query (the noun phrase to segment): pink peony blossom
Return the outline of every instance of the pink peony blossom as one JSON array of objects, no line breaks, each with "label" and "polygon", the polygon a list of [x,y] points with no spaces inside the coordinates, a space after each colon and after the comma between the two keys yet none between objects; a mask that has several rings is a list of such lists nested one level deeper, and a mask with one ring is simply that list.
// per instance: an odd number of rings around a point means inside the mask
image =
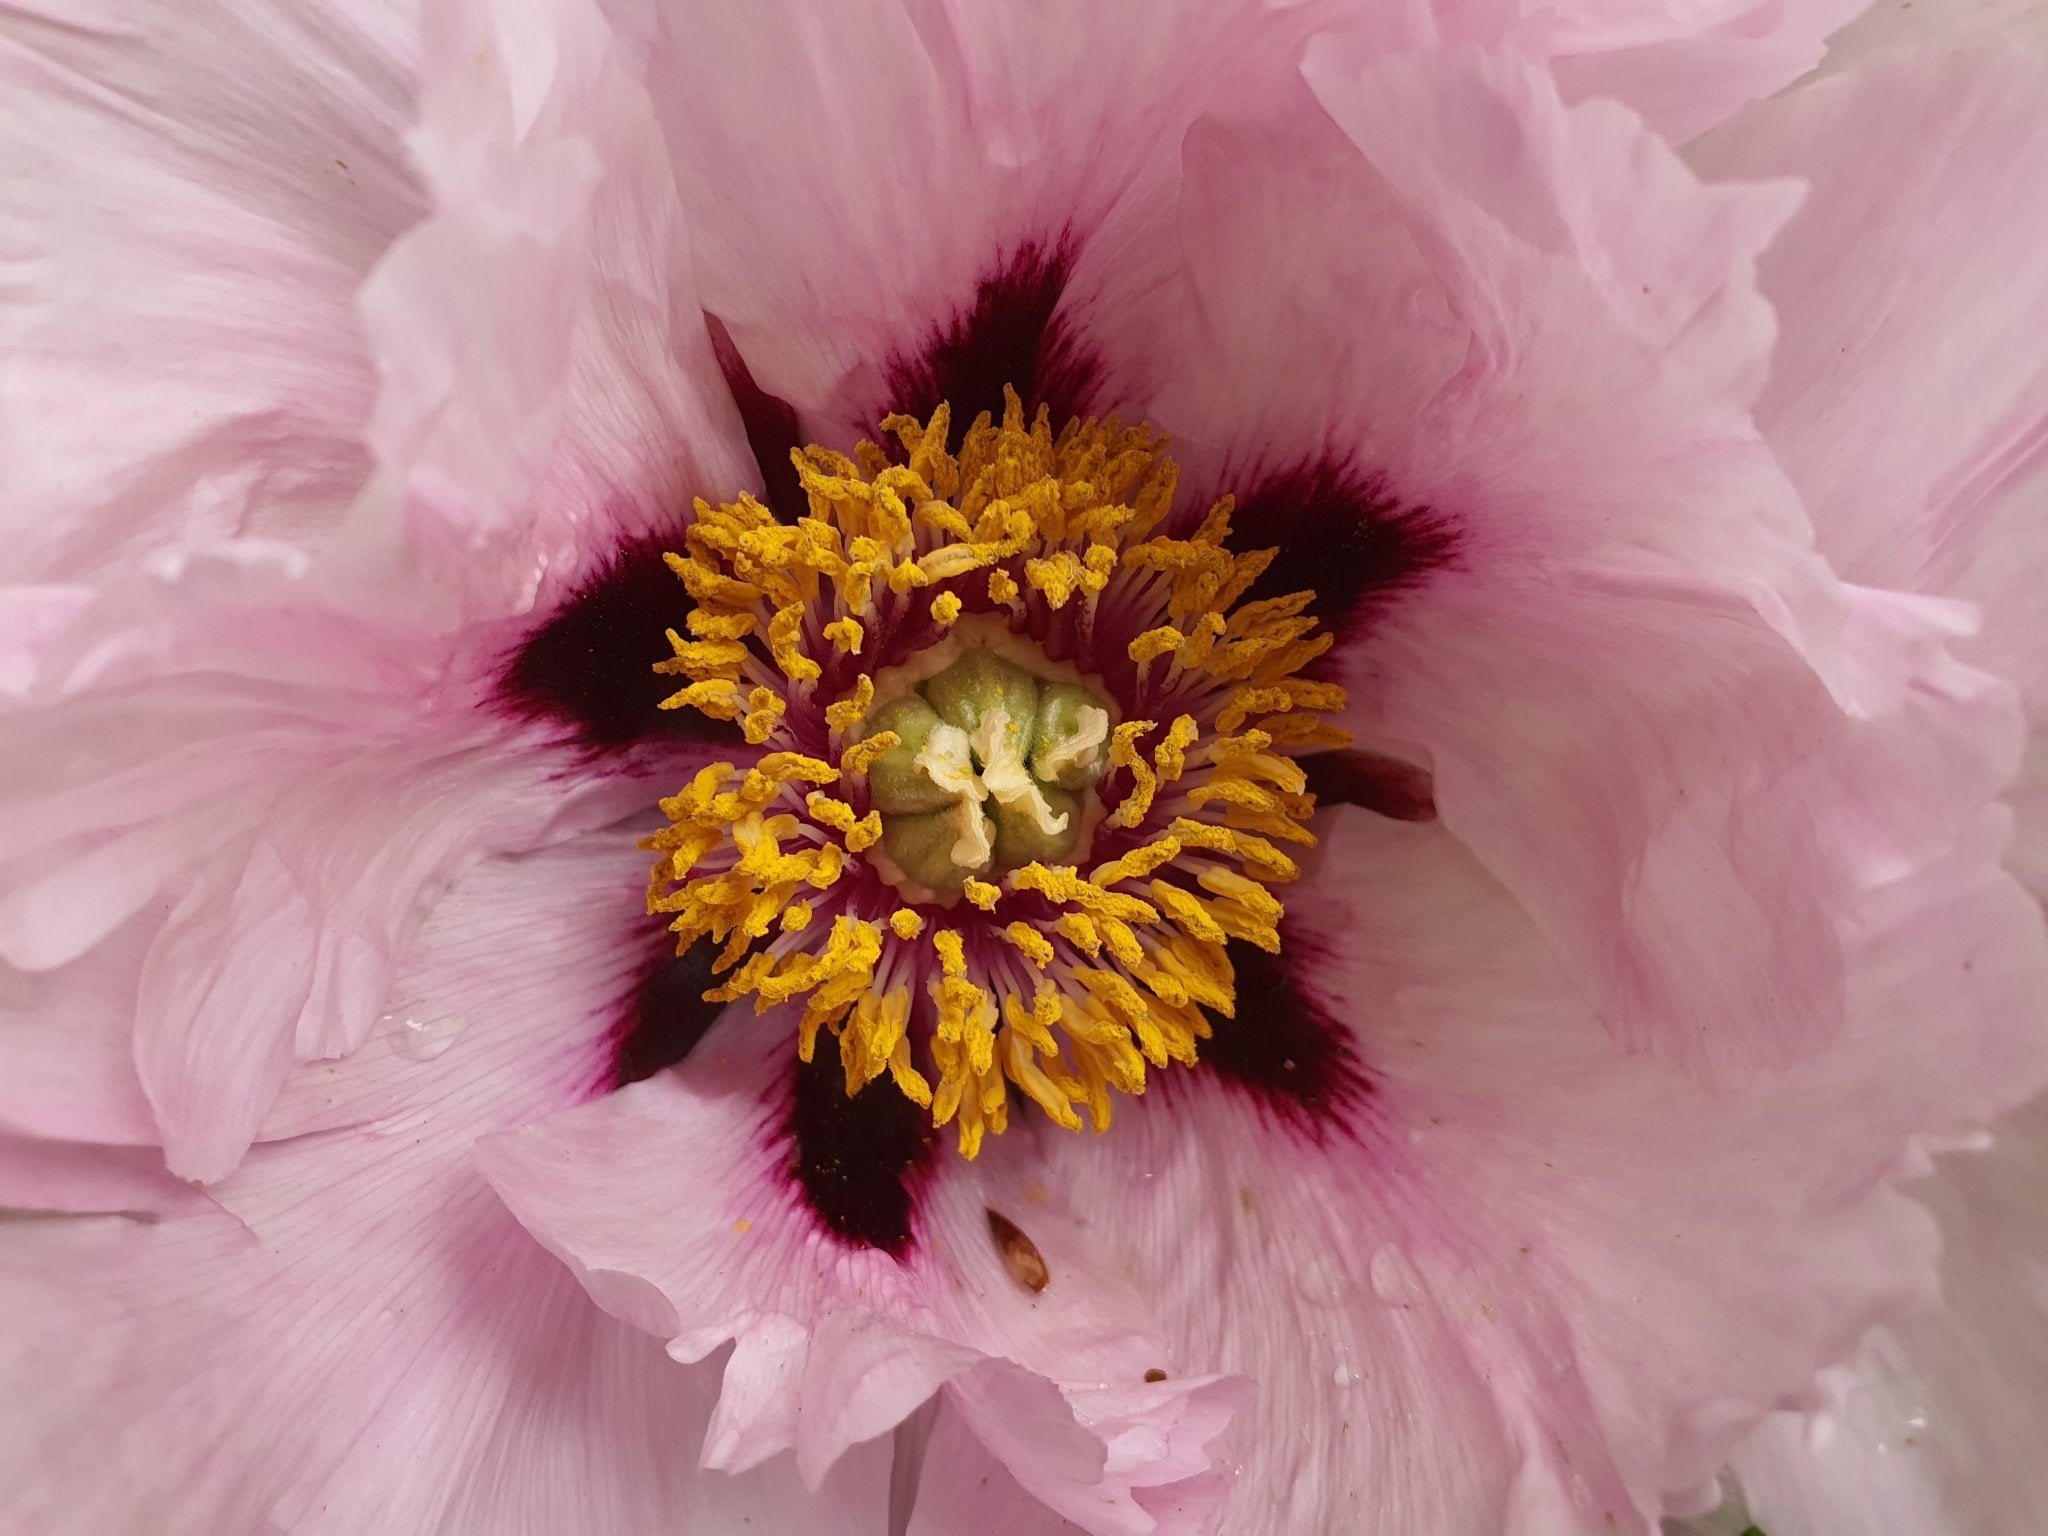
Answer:
[{"label": "pink peony blossom", "polygon": [[[431,0],[422,8],[135,4],[83,12],[0,6],[0,505],[11,520],[0,606],[0,1204],[0,1443],[10,1531],[109,1532],[1610,1532],[1705,1508],[1731,1451],[1760,1492],[1785,1425],[1877,1323],[1910,1330],[1937,1281],[1934,1223],[1897,1183],[2048,1082],[2048,961],[2037,903],[2004,868],[2030,663],[2048,296],[2027,265],[2048,214],[2048,67],[1995,54],[1877,60],[1764,102],[1811,65],[1847,7],[1389,8],[1152,0],[1134,7]],[[976,681],[960,719],[938,695],[959,664],[1077,710],[1013,739]],[[888,704],[930,735],[860,747]]]}]

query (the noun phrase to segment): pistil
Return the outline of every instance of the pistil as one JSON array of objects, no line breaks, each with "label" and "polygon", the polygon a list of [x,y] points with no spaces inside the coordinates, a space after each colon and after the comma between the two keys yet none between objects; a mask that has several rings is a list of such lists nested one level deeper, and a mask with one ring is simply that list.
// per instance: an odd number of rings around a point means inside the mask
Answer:
[{"label": "pistil", "polygon": [[1064,862],[1076,858],[1088,829],[1076,788],[1095,784],[1106,765],[1110,712],[1103,700],[1076,684],[1049,681],[985,647],[974,646],[942,669],[876,708],[861,725],[859,740],[898,739],[869,770],[870,804],[882,815],[882,845],[895,869],[886,872],[914,899],[951,902],[972,878],[999,876],[1034,862]]}]

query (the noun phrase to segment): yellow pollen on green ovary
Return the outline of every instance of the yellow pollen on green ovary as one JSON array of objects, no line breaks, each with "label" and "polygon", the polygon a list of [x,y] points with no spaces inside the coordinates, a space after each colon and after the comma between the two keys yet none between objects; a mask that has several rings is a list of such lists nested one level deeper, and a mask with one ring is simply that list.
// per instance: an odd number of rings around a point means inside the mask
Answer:
[{"label": "yellow pollen on green ovary", "polygon": [[[1001,423],[982,416],[951,447],[949,411],[886,420],[898,451],[803,449],[793,455],[809,514],[789,526],[749,496],[717,507],[703,502],[669,562],[694,605],[656,670],[678,680],[665,704],[732,722],[765,753],[753,765],[711,764],[661,804],[670,824],[653,837],[648,909],[667,917],[680,949],[716,945],[710,999],[792,1007],[801,1059],[835,1041],[849,1095],[884,1075],[972,1155],[1007,1123],[1013,1091],[1065,1128],[1109,1126],[1114,1093],[1142,1093],[1150,1070],[1195,1063],[1211,1022],[1235,1008],[1231,943],[1278,949],[1282,887],[1299,874],[1284,845],[1311,845],[1314,798],[1293,755],[1347,739],[1324,718],[1343,709],[1342,691],[1302,673],[1330,644],[1308,612],[1312,593],[1243,602],[1273,551],[1233,552],[1228,499],[1187,532],[1167,532],[1177,471],[1150,429],[1078,420],[1056,435],[1044,410],[1029,422],[1012,393]],[[1028,639],[1027,620],[1049,614],[1084,643],[1059,665]],[[1085,655],[1102,599],[1118,593],[1121,655]],[[892,629],[939,637],[887,666]],[[1122,707],[1160,696],[1175,700],[1159,719],[1119,718]],[[1099,677],[1120,668],[1140,692],[1118,701]]]}]

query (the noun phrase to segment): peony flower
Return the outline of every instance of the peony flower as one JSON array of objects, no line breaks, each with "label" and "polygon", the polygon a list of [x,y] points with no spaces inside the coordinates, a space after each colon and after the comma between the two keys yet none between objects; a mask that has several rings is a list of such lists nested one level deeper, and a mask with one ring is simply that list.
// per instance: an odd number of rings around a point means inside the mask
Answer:
[{"label": "peony flower", "polygon": [[4,603],[0,1135],[5,1307],[0,1477],[33,1532],[552,1530],[1614,1531],[1702,1508],[1740,1435],[1933,1292],[1932,1224],[1894,1181],[2048,1080],[2040,913],[2002,866],[2021,714],[1965,597],[1914,562],[2004,555],[1974,516],[2034,440],[2039,326],[1986,299],[2027,242],[2039,69],[1996,57],[1887,66],[1750,106],[1807,68],[1836,12],[1475,17],[1159,0],[1105,22],[1083,8],[434,2],[420,17],[314,7],[73,22],[8,16],[5,471],[14,531]]}]

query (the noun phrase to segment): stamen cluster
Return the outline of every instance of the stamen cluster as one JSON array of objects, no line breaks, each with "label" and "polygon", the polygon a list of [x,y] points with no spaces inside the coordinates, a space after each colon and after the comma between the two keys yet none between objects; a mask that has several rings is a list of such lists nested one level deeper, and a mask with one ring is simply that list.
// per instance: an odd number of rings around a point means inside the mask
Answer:
[{"label": "stamen cluster", "polygon": [[[1309,846],[1313,800],[1293,754],[1346,741],[1323,717],[1343,707],[1343,690],[1303,672],[1326,649],[1305,591],[1245,601],[1275,551],[1232,552],[1227,497],[1190,529],[1173,519],[1174,465],[1150,429],[1076,420],[1055,438],[1044,411],[1029,426],[1013,393],[1001,425],[981,416],[949,452],[949,414],[885,420],[898,454],[864,443],[853,458],[813,446],[794,455],[809,514],[784,524],[753,498],[698,508],[680,551],[667,557],[696,605],[657,670],[688,680],[663,704],[737,722],[748,744],[769,748],[751,767],[714,763],[662,806],[672,825],[654,837],[649,910],[669,916],[680,947],[717,943],[715,1001],[754,997],[758,1011],[800,1003],[798,1053],[811,1061],[822,1031],[836,1037],[850,1095],[886,1073],[972,1156],[987,1132],[1003,1130],[1012,1085],[1065,1128],[1110,1123],[1110,1089],[1142,1093],[1148,1065],[1193,1064],[1212,1015],[1234,1014],[1233,940],[1278,952],[1281,904],[1271,891],[1299,874],[1283,843]],[[970,658],[977,628],[1044,659],[1037,676],[1070,675],[1059,724],[1005,746],[1013,711],[990,709],[953,743],[898,697],[878,702],[877,677],[939,647]],[[986,803],[1050,840],[1035,857],[1002,860],[968,841],[951,890],[913,879],[882,848],[886,817],[940,813],[903,797],[926,786],[941,791],[964,836]],[[1087,872],[1055,853],[1079,814],[1094,826]]]}]

